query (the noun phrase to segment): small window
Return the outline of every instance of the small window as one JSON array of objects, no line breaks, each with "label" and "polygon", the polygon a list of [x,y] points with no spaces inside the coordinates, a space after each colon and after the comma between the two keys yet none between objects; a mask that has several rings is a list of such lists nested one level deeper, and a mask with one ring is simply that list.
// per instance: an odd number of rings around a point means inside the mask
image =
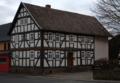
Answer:
[{"label": "small window", "polygon": [[16,51],[15,54],[15,60],[19,60],[19,51]]},{"label": "small window", "polygon": [[31,50],[30,53],[30,60],[34,60],[34,50]]},{"label": "small window", "polygon": [[60,51],[56,51],[56,60],[60,60]]},{"label": "small window", "polygon": [[10,50],[10,43],[8,43],[8,50]]},{"label": "small window", "polygon": [[70,35],[70,43],[73,43],[74,41],[73,35]]},{"label": "small window", "polygon": [[51,42],[53,41],[53,34],[49,32],[48,35],[48,41]]},{"label": "small window", "polygon": [[83,56],[81,56],[84,60],[85,56],[85,51],[82,51],[81,54]]},{"label": "small window", "polygon": [[93,42],[93,37],[90,37],[90,42]]},{"label": "small window", "polygon": [[6,43],[4,43],[4,50],[6,50]]},{"label": "small window", "polygon": [[22,25],[25,23],[23,21],[25,20],[21,19],[20,22],[21,26]]},{"label": "small window", "polygon": [[90,43],[90,37],[87,37],[87,43]]},{"label": "small window", "polygon": [[34,42],[34,33],[30,33],[30,42]]},{"label": "small window", "polygon": [[6,63],[6,58],[0,58],[0,63]]},{"label": "small window", "polygon": [[27,18],[22,18],[20,21],[21,26],[22,25],[25,25],[29,22],[27,22]]},{"label": "small window", "polygon": [[53,55],[52,51],[48,51],[48,60],[52,60],[53,59]]},{"label": "small window", "polygon": [[83,35],[81,38],[81,43],[85,43],[85,37]]},{"label": "small window", "polygon": [[91,54],[90,51],[87,51],[87,58],[91,59],[89,58],[91,58]]},{"label": "small window", "polygon": [[15,43],[18,43],[18,35],[15,35]]},{"label": "small window", "polygon": [[60,34],[58,33],[56,33],[56,42],[60,42]]}]

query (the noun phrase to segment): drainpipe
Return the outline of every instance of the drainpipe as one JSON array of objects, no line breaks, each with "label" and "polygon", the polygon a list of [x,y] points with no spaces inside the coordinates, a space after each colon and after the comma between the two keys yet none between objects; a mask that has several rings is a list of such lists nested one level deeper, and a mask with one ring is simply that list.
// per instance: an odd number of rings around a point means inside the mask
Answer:
[{"label": "drainpipe", "polygon": [[44,75],[44,51],[43,46],[44,48],[43,43],[44,45],[43,40],[43,36],[44,32],[45,31],[41,30],[41,61],[42,73],[43,77]]}]

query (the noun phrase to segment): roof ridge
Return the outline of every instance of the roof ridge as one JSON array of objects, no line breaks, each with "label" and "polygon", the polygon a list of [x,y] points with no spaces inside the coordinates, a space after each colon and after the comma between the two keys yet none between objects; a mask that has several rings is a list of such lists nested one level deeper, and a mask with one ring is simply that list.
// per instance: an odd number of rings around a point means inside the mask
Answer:
[{"label": "roof ridge", "polygon": [[[59,11],[66,12],[76,14],[86,16],[90,17],[94,17],[95,16],[85,15],[83,14],[70,11],[57,9],[51,8],[49,9]],[[22,3],[31,5],[44,8],[46,7],[38,5],[27,3],[22,2]],[[47,7],[47,9],[48,9],[48,8]]]}]

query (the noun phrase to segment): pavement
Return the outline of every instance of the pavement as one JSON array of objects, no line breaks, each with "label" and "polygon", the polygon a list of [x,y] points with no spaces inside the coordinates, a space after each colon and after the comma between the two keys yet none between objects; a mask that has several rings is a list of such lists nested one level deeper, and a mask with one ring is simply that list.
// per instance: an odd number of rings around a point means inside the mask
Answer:
[{"label": "pavement", "polygon": [[41,76],[37,75],[39,76],[35,76],[24,74],[11,74],[4,72],[0,72],[0,76],[3,76],[1,75],[6,76],[13,76],[22,77],[33,78],[37,78],[40,79],[38,78],[43,79],[41,78],[48,79],[46,78],[50,79],[48,78],[53,79],[63,80],[76,81],[80,81],[89,82],[93,82],[108,83],[120,83],[120,81],[108,80],[94,80],[93,77],[93,72],[92,71],[88,71],[86,72],[81,72],[67,73],[66,72],[58,73],[46,74],[48,75]]}]

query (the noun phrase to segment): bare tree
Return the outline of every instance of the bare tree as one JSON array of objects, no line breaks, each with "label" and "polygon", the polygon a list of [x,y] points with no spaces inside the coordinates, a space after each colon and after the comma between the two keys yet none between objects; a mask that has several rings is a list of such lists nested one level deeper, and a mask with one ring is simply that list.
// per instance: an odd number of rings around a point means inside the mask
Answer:
[{"label": "bare tree", "polygon": [[111,34],[116,35],[120,34],[120,0],[97,0],[96,4],[95,2],[94,4],[94,8],[93,8],[90,10],[94,13],[96,18],[100,21],[103,26],[107,28],[107,30],[109,30]]}]

